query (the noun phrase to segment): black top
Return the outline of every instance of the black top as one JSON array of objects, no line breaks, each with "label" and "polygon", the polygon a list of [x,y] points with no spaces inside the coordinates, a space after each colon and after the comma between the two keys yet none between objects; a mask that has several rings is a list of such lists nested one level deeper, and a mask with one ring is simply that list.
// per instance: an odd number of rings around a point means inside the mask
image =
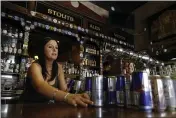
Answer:
[{"label": "black top", "polygon": [[[48,101],[52,99],[50,99],[41,94],[36,91],[32,85],[32,78],[28,77],[26,79],[25,89],[20,99],[21,102],[26,103],[38,103],[45,102],[48,103],[46,102],[50,102]],[[56,76],[55,79],[55,83],[52,85],[50,85],[56,88],[60,87],[59,86],[58,76]]]}]

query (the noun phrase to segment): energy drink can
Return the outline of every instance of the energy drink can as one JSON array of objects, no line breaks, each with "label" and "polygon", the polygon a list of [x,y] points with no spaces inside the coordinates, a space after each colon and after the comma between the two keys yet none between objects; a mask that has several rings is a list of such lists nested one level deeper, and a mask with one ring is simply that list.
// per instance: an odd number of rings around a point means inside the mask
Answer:
[{"label": "energy drink can", "polygon": [[166,110],[166,103],[164,94],[163,85],[163,81],[162,81],[160,76],[158,75],[155,75],[151,76],[151,82],[152,92],[153,98],[154,110],[160,112],[162,112]]},{"label": "energy drink can", "polygon": [[107,94],[106,98],[107,96],[107,101],[106,102],[108,105],[113,104],[117,103],[116,102],[116,88],[115,90],[116,86],[116,77],[115,76],[111,76],[107,78],[107,82],[109,82],[107,84],[108,88],[107,86],[108,89]]},{"label": "energy drink can", "polygon": [[81,89],[81,85],[82,81],[78,80],[75,80],[73,88],[73,91],[70,93],[75,93],[75,94],[79,93]]},{"label": "energy drink can", "polygon": [[149,76],[149,82],[150,94],[151,98],[152,110],[154,108],[153,97],[151,84],[151,76]]},{"label": "energy drink can", "polygon": [[131,93],[130,89],[131,85],[132,77],[131,75],[126,75],[125,80],[125,107],[127,108],[131,108],[132,103],[131,98]]},{"label": "energy drink can", "polygon": [[92,88],[91,95],[92,93],[91,98],[94,103],[94,106],[103,106],[103,76],[102,75],[98,75],[100,76],[93,77],[91,82]]},{"label": "energy drink can", "polygon": [[85,81],[85,90],[84,90],[91,98],[91,93],[92,87],[91,83],[92,79],[91,77],[87,77]]},{"label": "energy drink can", "polygon": [[144,71],[140,71],[142,72],[135,72],[132,74],[133,94],[133,98],[135,107],[136,107],[144,111],[148,111],[147,112],[152,110],[152,101],[150,91],[150,87],[149,82],[148,73]]},{"label": "energy drink can", "polygon": [[75,80],[71,79],[68,84],[67,87],[69,92],[71,92],[73,88]]},{"label": "energy drink can", "polygon": [[119,76],[117,76],[116,87],[116,100],[117,106],[122,107],[126,106],[125,105],[125,76],[121,75]]},{"label": "energy drink can", "polygon": [[167,110],[171,111],[175,110],[176,106],[175,107],[176,103],[175,92],[174,91],[173,82],[171,78],[169,77],[171,76],[161,76],[161,78],[163,82],[163,86],[165,98],[166,102]]}]

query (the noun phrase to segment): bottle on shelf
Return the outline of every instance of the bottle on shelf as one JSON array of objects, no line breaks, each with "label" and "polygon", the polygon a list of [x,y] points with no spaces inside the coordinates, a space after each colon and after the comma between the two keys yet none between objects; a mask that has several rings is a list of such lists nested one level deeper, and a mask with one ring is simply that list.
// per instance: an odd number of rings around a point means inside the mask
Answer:
[{"label": "bottle on shelf", "polygon": [[19,36],[19,38],[22,38],[23,37],[23,33],[24,32],[20,31]]},{"label": "bottle on shelf", "polygon": [[18,54],[21,54],[22,52],[22,44],[20,42],[18,45],[18,49],[17,50]]},{"label": "bottle on shelf", "polygon": [[12,35],[12,27],[10,27],[8,31],[8,34],[7,34],[10,38]]},{"label": "bottle on shelf", "polygon": [[6,23],[2,30],[2,34],[4,35],[7,35],[7,31],[8,27]]},{"label": "bottle on shelf", "polygon": [[14,37],[17,38],[18,38],[18,29],[16,29],[14,33]]},{"label": "bottle on shelf", "polygon": [[4,68],[4,72],[8,72],[8,71],[10,64],[10,60],[8,58],[7,60],[3,60],[5,61]]},{"label": "bottle on shelf", "polygon": [[15,71],[15,73],[19,73],[19,64],[16,64],[15,67],[14,73]]},{"label": "bottle on shelf", "polygon": [[9,72],[13,73],[14,71],[13,72],[14,68],[14,64],[11,59],[9,66],[8,72]]},{"label": "bottle on shelf", "polygon": [[96,55],[99,55],[99,49],[96,49]]},{"label": "bottle on shelf", "polygon": [[7,53],[8,51],[8,44],[4,44],[3,52]]},{"label": "bottle on shelf", "polygon": [[11,55],[13,48],[11,47],[11,43],[9,43],[8,48],[8,53],[10,53]]}]

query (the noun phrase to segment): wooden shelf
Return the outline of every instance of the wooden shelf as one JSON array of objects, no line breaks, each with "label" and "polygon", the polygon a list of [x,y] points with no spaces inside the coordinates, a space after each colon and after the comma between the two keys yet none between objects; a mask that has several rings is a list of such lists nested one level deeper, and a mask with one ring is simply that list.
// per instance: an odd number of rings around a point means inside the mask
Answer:
[{"label": "wooden shelf", "polygon": [[28,55],[16,54],[11,53],[7,52],[1,52],[1,55],[12,55],[22,57],[30,57]]},{"label": "wooden shelf", "polygon": [[18,73],[6,72],[2,72],[1,70],[1,76],[2,74],[9,75],[19,75],[17,76],[21,75]]},{"label": "wooden shelf", "polygon": [[83,65],[83,67],[87,68],[96,69],[100,69],[100,67],[98,66],[93,66]]},{"label": "wooden shelf", "polygon": [[64,74],[65,77],[70,78],[75,78],[80,75],[72,74]]},{"label": "wooden shelf", "polygon": [[89,56],[99,57],[100,55],[93,54],[86,52],[83,53],[86,55],[91,55]]}]

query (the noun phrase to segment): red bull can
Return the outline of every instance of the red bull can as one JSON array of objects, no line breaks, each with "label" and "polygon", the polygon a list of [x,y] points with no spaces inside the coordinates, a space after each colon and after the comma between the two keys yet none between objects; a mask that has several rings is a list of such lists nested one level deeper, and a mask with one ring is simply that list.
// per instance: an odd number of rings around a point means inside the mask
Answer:
[{"label": "red bull can", "polygon": [[131,93],[130,88],[131,86],[132,76],[129,74],[125,76],[125,107],[127,108],[131,108],[132,103],[131,98]]},{"label": "red bull can", "polygon": [[67,87],[69,92],[71,92],[73,88],[75,80],[71,79],[68,84]]},{"label": "red bull can", "polygon": [[139,71],[141,72],[133,72],[132,76],[133,92],[133,99],[134,105],[135,107],[140,109],[144,111],[150,112],[152,109],[152,101],[151,97],[150,90],[149,82],[148,73],[144,71]]},{"label": "red bull can", "polygon": [[125,105],[125,76],[121,75],[119,76],[117,76],[116,87],[116,102],[117,106],[122,107],[126,106]]},{"label": "red bull can", "polygon": [[91,98],[91,91],[92,87],[91,82],[92,84],[92,78],[90,77],[86,77],[85,84],[85,90],[84,90]]},{"label": "red bull can", "polygon": [[176,105],[176,101],[174,89],[173,82],[171,78],[169,77],[171,76],[161,76],[161,78],[163,82],[163,86],[165,98],[166,102],[167,110],[171,111],[175,110],[176,106],[174,105]]},{"label": "red bull can", "polygon": [[115,90],[116,86],[116,77],[115,76],[111,76],[107,78],[107,83],[108,81],[107,86],[108,84],[107,98],[107,104],[109,105],[117,103],[116,102],[116,88]]},{"label": "red bull can", "polygon": [[99,106],[103,106],[103,75],[101,75],[93,77],[91,83],[92,81],[91,85],[92,85],[91,95],[91,99],[94,103],[94,106],[101,107]]},{"label": "red bull can", "polygon": [[104,104],[107,105],[111,105],[116,103],[116,93],[115,89],[116,77],[114,76],[107,76],[109,77],[105,77],[103,81],[103,88],[104,100]]},{"label": "red bull can", "polygon": [[163,82],[160,76],[158,75],[152,75],[151,78],[151,85],[153,98],[154,110],[160,112],[162,112],[166,110],[166,103],[164,93],[163,86]]}]

